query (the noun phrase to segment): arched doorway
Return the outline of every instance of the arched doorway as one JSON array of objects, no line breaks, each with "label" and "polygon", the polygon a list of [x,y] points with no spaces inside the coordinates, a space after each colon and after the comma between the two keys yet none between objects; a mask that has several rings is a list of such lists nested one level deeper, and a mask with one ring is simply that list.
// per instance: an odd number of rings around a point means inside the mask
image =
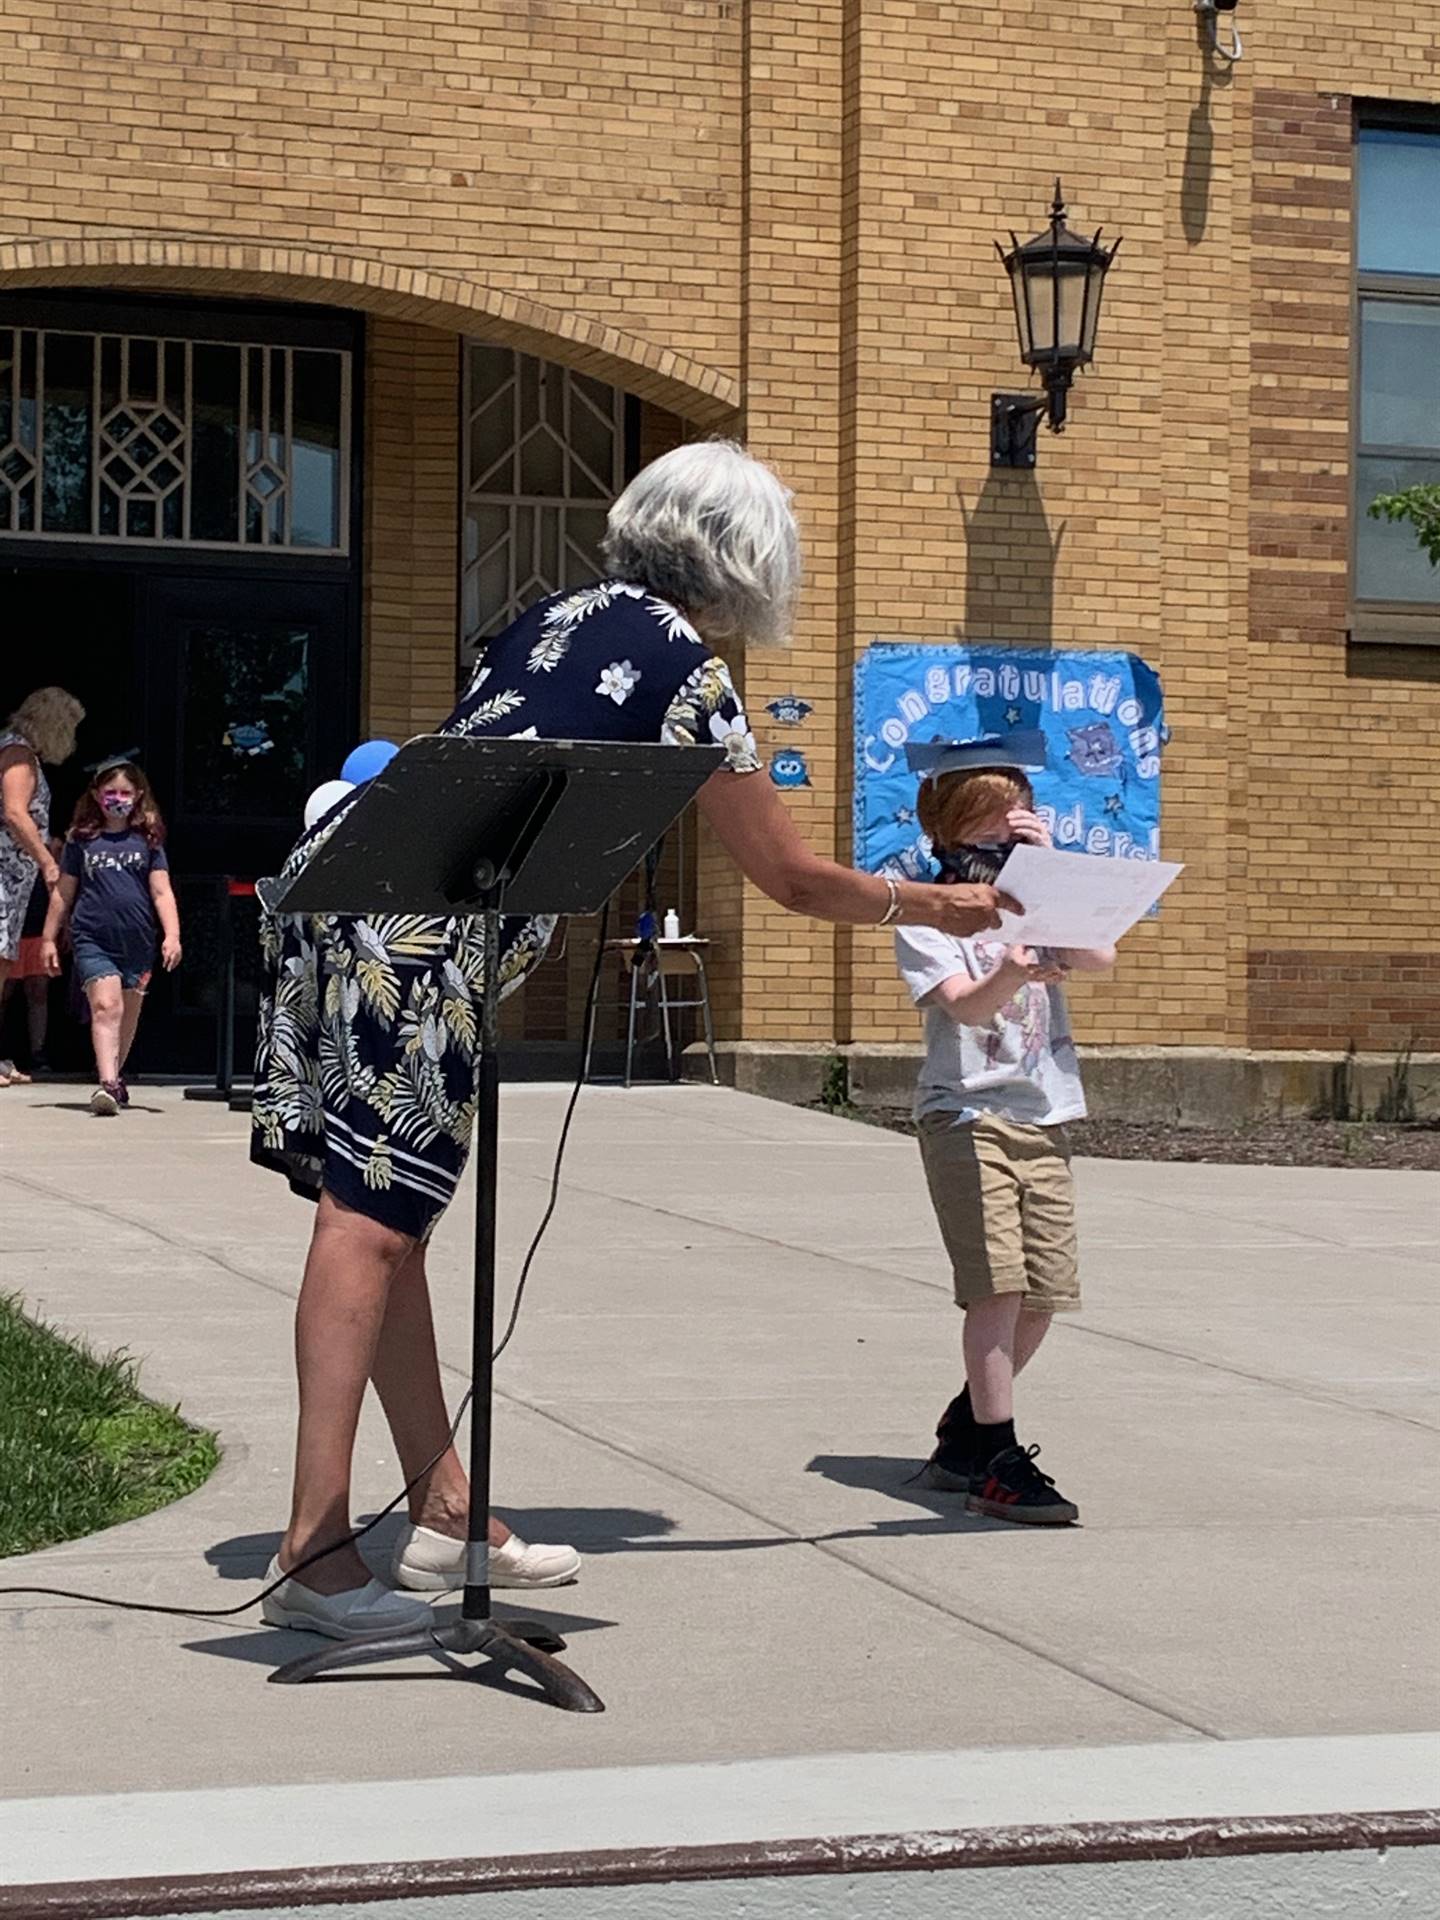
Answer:
[{"label": "arched doorway", "polygon": [[[152,301],[142,296],[0,294],[0,714],[40,683],[65,684],[87,707],[76,760],[54,774],[53,829],[63,833],[90,761],[134,750],[152,779],[170,827],[169,852],[184,925],[187,963],[175,977],[156,979],[142,1037],[142,1065],[171,1072],[203,1072],[214,1057],[228,875],[244,879],[274,868],[293,839],[304,797],[354,741],[359,721],[361,465],[358,405],[364,336],[359,316],[286,307]],[[85,1037],[71,1022],[55,1020],[51,1056],[59,1066],[85,1065]]]},{"label": "arched doorway", "polygon": [[[537,594],[596,577],[605,510],[630,472],[687,431],[677,415],[604,378],[616,363],[584,352],[593,372],[455,330],[458,308],[411,320],[325,305],[187,298],[127,291],[0,291],[0,631],[0,715],[41,682],[69,684],[89,710],[77,761],[56,778],[55,824],[63,831],[88,760],[138,748],[168,816],[188,954],[180,975],[157,983],[141,1041],[141,1071],[206,1074],[215,1056],[224,918],[235,918],[239,1060],[251,1052],[256,978],[252,903],[226,899],[222,881],[272,871],[293,839],[305,795],[369,732],[401,740],[442,716],[471,647]],[[579,926],[526,996],[506,1007],[507,1042],[532,1072],[567,1060],[579,1024],[592,930]],[[693,862],[677,837],[661,880],[667,906],[693,900]],[[86,1035],[56,1019],[57,1065],[85,1066]],[[628,932],[637,901],[627,896],[620,915]]]}]

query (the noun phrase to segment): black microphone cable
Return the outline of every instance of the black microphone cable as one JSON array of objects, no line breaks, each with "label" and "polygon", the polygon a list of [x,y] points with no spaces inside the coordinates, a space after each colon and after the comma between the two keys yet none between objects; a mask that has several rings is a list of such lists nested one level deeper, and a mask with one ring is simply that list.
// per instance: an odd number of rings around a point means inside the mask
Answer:
[{"label": "black microphone cable", "polygon": [[[362,1539],[400,1506],[453,1446],[474,1392],[473,1383],[463,1395],[443,1445],[384,1508],[362,1525],[336,1541],[306,1556],[286,1573],[243,1602],[224,1608],[187,1607],[143,1602],[47,1586],[0,1586],[0,1597],[24,1595],[67,1599],[114,1609],[193,1619],[228,1619],[249,1611],[289,1580],[331,1554]],[[505,1332],[494,1351],[493,1360],[499,1360],[515,1334],[532,1265],[558,1205],[563,1164],[573,1119],[585,1081],[591,1055],[611,909],[608,900],[602,910],[594,962],[587,992],[580,1058],[558,1137],[547,1204],[523,1262]]]}]

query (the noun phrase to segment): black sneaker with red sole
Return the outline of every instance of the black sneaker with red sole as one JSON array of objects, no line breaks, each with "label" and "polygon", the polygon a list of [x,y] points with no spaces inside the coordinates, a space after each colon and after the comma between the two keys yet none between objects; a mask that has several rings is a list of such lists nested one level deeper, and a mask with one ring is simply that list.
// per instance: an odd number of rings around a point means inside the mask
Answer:
[{"label": "black sneaker with red sole", "polygon": [[974,1513],[1022,1524],[1047,1525],[1071,1524],[1079,1519],[1078,1507],[1059,1494],[1054,1481],[1034,1464],[1039,1446],[1006,1448],[972,1476],[967,1508]]}]

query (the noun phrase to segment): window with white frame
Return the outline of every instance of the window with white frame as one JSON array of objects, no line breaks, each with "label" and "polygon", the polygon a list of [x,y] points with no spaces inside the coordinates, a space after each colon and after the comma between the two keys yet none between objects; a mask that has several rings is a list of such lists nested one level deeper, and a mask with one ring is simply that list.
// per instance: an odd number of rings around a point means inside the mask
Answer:
[{"label": "window with white frame", "polygon": [[339,350],[18,325],[0,327],[0,537],[341,554],[348,547],[351,355]]},{"label": "window with white frame", "polygon": [[498,633],[538,596],[595,581],[603,571],[600,550],[608,509],[627,479],[627,398],[623,391],[579,373],[507,348],[471,341],[464,346],[464,514],[461,595],[462,667],[480,642]]},{"label": "window with white frame", "polygon": [[1395,631],[1440,640],[1440,568],[1432,565],[1409,521],[1376,520],[1368,511],[1376,497],[1440,482],[1440,125],[1362,124],[1358,135],[1356,221],[1358,372],[1355,412],[1353,596],[1358,630],[1400,621]]}]

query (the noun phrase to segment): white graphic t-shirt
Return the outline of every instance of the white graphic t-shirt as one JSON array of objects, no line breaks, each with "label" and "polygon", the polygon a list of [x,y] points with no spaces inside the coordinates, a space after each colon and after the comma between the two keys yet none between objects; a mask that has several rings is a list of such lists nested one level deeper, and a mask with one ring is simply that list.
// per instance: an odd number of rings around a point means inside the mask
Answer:
[{"label": "white graphic t-shirt", "polygon": [[[926,1055],[917,1084],[914,1111],[917,1120],[935,1112],[969,1119],[986,1112],[1020,1124],[1052,1126],[1084,1118],[1086,1108],[1064,995],[1060,986],[1025,982],[990,1021],[980,1026],[963,1025],[939,1004],[925,1008]],[[1004,943],[986,938],[962,940],[930,928],[916,927],[896,931],[897,964],[915,1003],[952,977],[983,980],[999,965],[1006,951]]]}]

